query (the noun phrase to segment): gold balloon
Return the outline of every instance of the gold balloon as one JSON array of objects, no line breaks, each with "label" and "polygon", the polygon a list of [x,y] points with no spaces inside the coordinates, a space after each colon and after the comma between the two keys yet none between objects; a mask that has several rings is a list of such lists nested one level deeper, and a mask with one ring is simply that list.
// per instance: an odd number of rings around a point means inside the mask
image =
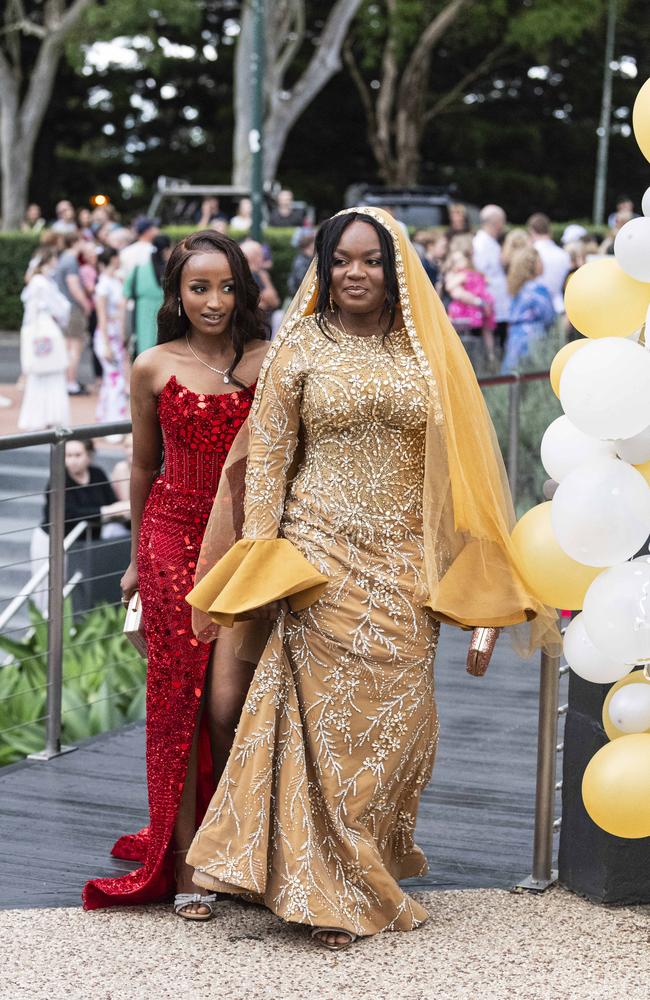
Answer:
[{"label": "gold balloon", "polygon": [[609,739],[613,740],[621,738],[628,734],[617,728],[613,723],[609,715],[609,706],[613,697],[620,688],[632,683],[649,684],[644,675],[643,670],[637,670],[622,678],[613,685],[608,693],[603,706],[602,713],[602,720],[605,731]]},{"label": "gold balloon", "polygon": [[602,568],[586,566],[572,559],[560,548],[552,528],[551,519],[551,501],[538,505],[527,512],[516,524],[512,534],[512,540],[516,550],[519,571],[534,595],[551,607],[572,610],[582,610],[585,593]]},{"label": "gold balloon", "polygon": [[612,336],[627,337],[642,326],[644,322],[647,308],[650,303],[650,283],[637,281],[626,274],[613,256],[606,256],[601,259],[588,262],[582,266],[572,275],[565,292],[565,307],[567,316],[574,327],[587,337],[596,338]]},{"label": "gold balloon", "polygon": [[650,733],[626,735],[607,744],[596,753],[587,766],[582,780],[582,796],[587,813],[600,828],[615,836],[630,839],[636,839],[650,836]]},{"label": "gold balloon", "polygon": [[637,95],[633,108],[632,119],[634,135],[641,150],[646,159],[650,161],[650,78],[642,86]]},{"label": "gold balloon", "polygon": [[634,466],[642,475],[648,484],[650,486],[650,460],[644,463]]},{"label": "gold balloon", "polygon": [[549,376],[553,392],[560,399],[560,394],[559,387],[561,375],[568,360],[577,350],[589,343],[589,339],[581,338],[580,339],[572,341],[563,346],[555,356],[551,364]]}]

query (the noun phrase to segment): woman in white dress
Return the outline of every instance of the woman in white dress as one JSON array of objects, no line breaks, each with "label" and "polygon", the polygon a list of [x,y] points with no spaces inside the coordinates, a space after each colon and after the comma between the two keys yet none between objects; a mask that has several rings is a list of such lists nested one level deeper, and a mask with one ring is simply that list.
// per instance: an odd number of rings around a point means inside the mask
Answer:
[{"label": "woman in white dress", "polygon": [[100,276],[95,289],[97,324],[94,336],[94,350],[102,365],[102,379],[96,414],[98,422],[112,422],[128,419],[129,413],[127,382],[127,354],[124,336],[124,309],[123,284],[117,273],[120,266],[120,257],[114,249],[106,248],[99,257]]},{"label": "woman in white dress", "polygon": [[33,431],[69,424],[70,416],[66,379],[68,359],[63,332],[68,320],[71,305],[52,280],[58,256],[54,249],[48,248],[43,251],[21,296],[24,307],[23,321],[21,331],[21,369],[26,378],[24,394],[18,421],[19,430]]}]

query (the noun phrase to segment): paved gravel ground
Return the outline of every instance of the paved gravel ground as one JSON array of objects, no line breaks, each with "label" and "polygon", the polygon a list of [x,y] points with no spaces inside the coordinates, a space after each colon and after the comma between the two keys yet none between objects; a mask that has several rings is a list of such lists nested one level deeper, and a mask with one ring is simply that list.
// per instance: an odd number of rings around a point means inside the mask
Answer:
[{"label": "paved gravel ground", "polygon": [[331,953],[313,944],[302,927],[283,925],[264,909],[226,901],[219,904],[216,918],[207,924],[190,924],[172,916],[167,907],[85,912],[73,908],[8,911],[0,912],[0,997],[57,1000],[249,1000],[487,1000],[647,1000],[650,977],[650,907],[611,908],[596,906],[557,888],[541,896],[511,894],[500,890],[470,890],[417,894],[432,914],[428,923],[417,932],[381,935],[358,943],[345,952]]}]

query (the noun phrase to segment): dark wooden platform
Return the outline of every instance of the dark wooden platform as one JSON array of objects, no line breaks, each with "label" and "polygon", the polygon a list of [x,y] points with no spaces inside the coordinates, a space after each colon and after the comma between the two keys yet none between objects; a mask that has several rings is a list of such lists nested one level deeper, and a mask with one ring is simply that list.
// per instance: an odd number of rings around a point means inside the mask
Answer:
[{"label": "dark wooden platform", "polygon": [[[467,634],[445,629],[437,660],[437,683],[442,735],[434,778],[423,799],[418,822],[418,841],[431,861],[427,877],[409,882],[415,887],[438,889],[510,886],[531,871],[537,720],[538,661],[518,662],[506,641],[499,646],[487,677],[478,680],[464,673]],[[119,834],[139,829],[147,820],[143,754],[144,732],[141,723],[91,740],[76,751],[46,763],[25,762],[0,770],[0,908],[77,905],[84,880],[92,876],[118,874],[129,869],[129,864],[109,858],[110,847]]]}]

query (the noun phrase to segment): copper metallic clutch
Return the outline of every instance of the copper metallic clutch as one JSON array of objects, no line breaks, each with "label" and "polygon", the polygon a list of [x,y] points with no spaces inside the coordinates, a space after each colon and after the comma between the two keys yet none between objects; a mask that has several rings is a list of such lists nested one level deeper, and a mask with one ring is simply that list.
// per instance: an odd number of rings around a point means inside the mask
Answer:
[{"label": "copper metallic clutch", "polygon": [[473,630],[467,658],[467,672],[475,676],[483,676],[487,670],[493,653],[500,629],[491,627],[478,627]]},{"label": "copper metallic clutch", "polygon": [[137,590],[132,596],[127,607],[123,629],[123,633],[139,654],[145,659],[147,655],[147,646],[142,619],[142,606],[139,593]]}]

